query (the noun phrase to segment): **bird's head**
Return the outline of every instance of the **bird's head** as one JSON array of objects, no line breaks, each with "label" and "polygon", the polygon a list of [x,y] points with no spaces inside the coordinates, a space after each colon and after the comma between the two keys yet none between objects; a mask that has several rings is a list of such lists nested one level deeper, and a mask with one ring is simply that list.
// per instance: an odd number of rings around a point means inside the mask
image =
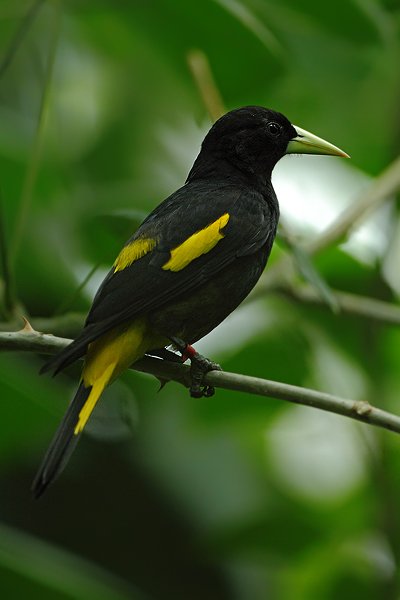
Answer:
[{"label": "bird's head", "polygon": [[197,161],[200,168],[211,169],[213,162],[220,169],[222,164],[233,167],[246,174],[266,177],[270,177],[272,170],[277,162],[286,154],[326,154],[347,157],[346,153],[328,142],[294,125],[281,113],[265,108],[257,106],[248,106],[228,112],[215,122],[203,141],[202,149]]}]

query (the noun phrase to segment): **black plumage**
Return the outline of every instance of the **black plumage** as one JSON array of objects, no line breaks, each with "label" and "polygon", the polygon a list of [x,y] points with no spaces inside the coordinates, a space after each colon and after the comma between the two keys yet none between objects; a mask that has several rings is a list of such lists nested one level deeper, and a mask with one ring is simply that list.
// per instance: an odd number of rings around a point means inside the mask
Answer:
[{"label": "black plumage", "polygon": [[[279,216],[279,206],[271,181],[271,174],[276,162],[288,152],[345,155],[327,142],[294,126],[282,114],[260,107],[251,106],[228,112],[215,123],[203,141],[202,147],[184,185],[158,206],[145,220],[125,246],[125,251],[141,249],[131,262],[121,262],[119,268],[114,265],[97,292],[83,330],[74,342],[46,364],[44,369],[57,372],[86,354],[82,383],[53,442],[35,481],[34,490],[38,496],[60,471],[87,418],[81,399],[91,403],[89,415],[103,388],[133,361],[166,345],[172,340],[182,340],[183,346],[194,343],[213,329],[237,307],[256,284],[267,262],[276,233]],[[135,334],[135,328],[138,332],[138,352],[123,350],[125,335]],[[96,366],[96,362],[111,368],[104,383],[99,383],[106,368]],[[183,265],[174,262],[175,270],[168,268],[176,251]],[[113,348],[107,356],[107,345]],[[113,364],[115,351],[118,356]]]}]

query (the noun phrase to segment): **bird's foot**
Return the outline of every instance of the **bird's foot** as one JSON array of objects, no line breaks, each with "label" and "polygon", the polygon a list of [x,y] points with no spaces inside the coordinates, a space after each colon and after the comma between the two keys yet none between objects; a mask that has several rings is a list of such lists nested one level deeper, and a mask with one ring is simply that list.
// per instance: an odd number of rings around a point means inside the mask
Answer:
[{"label": "bird's foot", "polygon": [[191,362],[190,374],[191,378],[190,395],[196,398],[213,396],[215,392],[215,388],[212,386],[203,384],[204,377],[209,372],[213,370],[222,370],[220,365],[198,353],[196,350],[193,355],[189,357]]},{"label": "bird's foot", "polygon": [[215,392],[214,387],[203,383],[204,378],[207,373],[213,370],[222,370],[220,365],[214,362],[200,354],[190,345],[177,338],[170,338],[174,345],[182,355],[182,361],[185,362],[188,358],[191,362],[190,372],[191,382],[189,390],[191,396],[196,398],[205,397],[211,397]]}]

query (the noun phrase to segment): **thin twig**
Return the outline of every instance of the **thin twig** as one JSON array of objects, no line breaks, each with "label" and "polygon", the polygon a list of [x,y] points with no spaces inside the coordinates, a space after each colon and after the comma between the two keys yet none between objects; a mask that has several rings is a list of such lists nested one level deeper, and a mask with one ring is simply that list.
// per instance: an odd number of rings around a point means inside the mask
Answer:
[{"label": "thin twig", "polygon": [[16,332],[0,332],[0,350],[13,350],[37,352],[47,354],[53,354],[66,347],[71,341],[68,339],[54,336],[50,334],[45,334],[32,330],[23,329]]},{"label": "thin twig", "polygon": [[65,313],[72,306],[79,295],[86,285],[90,280],[101,264],[97,263],[90,270],[84,278],[79,284],[60,304],[54,312],[54,315],[59,315]]},{"label": "thin twig", "polygon": [[[340,313],[362,317],[388,324],[396,325],[400,325],[400,305],[395,304],[355,294],[335,290],[331,289],[330,291],[335,299]],[[276,291],[306,304],[327,306],[326,302],[316,292],[310,285],[302,285],[300,286],[288,286]]]},{"label": "thin twig", "polygon": [[341,240],[346,236],[368,216],[390,197],[399,191],[400,187],[400,157],[398,157],[377,177],[373,181],[369,187],[362,195],[359,200],[345,209],[331,225],[317,237],[305,246],[305,250],[310,254],[315,254]]},{"label": "thin twig", "polygon": [[38,0],[32,4],[25,15],[19,27],[14,34],[6,52],[0,62],[0,78],[2,77],[14,58],[25,36],[38,13],[40,6],[43,4],[44,0]]},{"label": "thin twig", "polygon": [[[400,417],[375,407],[364,401],[354,401],[314,390],[234,373],[213,371],[206,375],[204,382],[215,387],[267,397],[273,397],[294,403],[309,406],[344,416],[398,433],[400,433]],[[0,333],[0,350],[14,350],[53,354],[66,347],[71,340],[31,331]],[[151,374],[163,380],[173,380],[187,387],[190,385],[190,368],[186,365],[166,361],[150,357],[146,357],[133,365],[133,369]]]},{"label": "thin twig", "polygon": [[187,56],[187,61],[191,72],[199,91],[200,95],[213,123],[226,112],[223,100],[212,74],[211,68],[206,54],[202,51],[196,49],[189,52]]},{"label": "thin twig", "polygon": [[330,288],[319,272],[314,266],[313,262],[309,255],[305,252],[303,247],[299,245],[281,219],[280,221],[277,239],[290,251],[291,257],[298,273],[302,276],[304,280],[310,284],[318,295],[330,308],[335,313],[339,312],[339,308]]},{"label": "thin twig", "polygon": [[11,257],[15,261],[19,248],[24,229],[27,223],[32,196],[39,168],[39,164],[41,159],[45,128],[49,105],[51,84],[60,30],[61,20],[61,6],[60,2],[56,2],[54,6],[54,14],[52,32],[50,42],[40,107],[39,112],[37,126],[30,159],[21,195],[18,218],[16,224],[11,251]]},{"label": "thin twig", "polygon": [[[313,240],[301,247],[302,251],[309,255],[314,255],[342,240],[348,235],[351,230],[389,198],[400,190],[400,156],[388,166],[389,167],[376,177],[369,187],[361,196],[359,200],[343,211],[331,225]],[[251,302],[275,288],[291,287],[296,273],[293,267],[293,256],[285,255],[270,267],[246,301]]]}]

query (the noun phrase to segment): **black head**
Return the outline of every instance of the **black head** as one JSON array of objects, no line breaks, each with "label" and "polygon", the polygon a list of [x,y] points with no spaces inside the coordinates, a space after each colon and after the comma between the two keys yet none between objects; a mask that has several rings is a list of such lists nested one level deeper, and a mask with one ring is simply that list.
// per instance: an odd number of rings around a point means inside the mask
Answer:
[{"label": "black head", "polygon": [[[247,106],[229,112],[216,121],[206,136],[203,142],[201,152],[192,170],[210,170],[213,166],[224,165],[232,167],[249,176],[256,175],[269,177],[275,164],[283,157],[286,152],[289,141],[297,136],[297,131],[285,116],[272,110],[256,106]],[[195,174],[191,172],[189,179]]]},{"label": "black head", "polygon": [[278,161],[287,153],[335,154],[341,156],[348,156],[333,145],[294,125],[281,113],[259,106],[248,106],[228,112],[216,121],[204,139],[200,153],[195,162],[187,180],[196,178],[238,176],[266,181],[270,178],[272,170]]}]

